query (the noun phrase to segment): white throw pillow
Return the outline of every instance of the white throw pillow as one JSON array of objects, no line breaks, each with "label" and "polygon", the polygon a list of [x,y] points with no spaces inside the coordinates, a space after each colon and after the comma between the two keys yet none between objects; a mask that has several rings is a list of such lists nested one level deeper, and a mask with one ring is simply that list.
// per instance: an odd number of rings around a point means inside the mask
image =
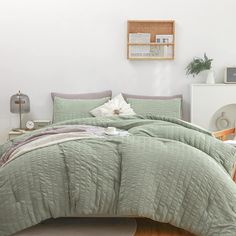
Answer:
[{"label": "white throw pillow", "polygon": [[96,108],[90,111],[91,114],[96,117],[113,116],[131,115],[135,115],[135,113],[128,103],[126,102],[121,94],[120,94],[114,98],[103,105]]}]

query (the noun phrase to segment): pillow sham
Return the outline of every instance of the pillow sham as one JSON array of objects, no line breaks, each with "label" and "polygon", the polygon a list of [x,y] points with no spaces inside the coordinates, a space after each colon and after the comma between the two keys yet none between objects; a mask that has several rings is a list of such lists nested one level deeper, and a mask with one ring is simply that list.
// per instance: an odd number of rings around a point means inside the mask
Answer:
[{"label": "pillow sham", "polygon": [[55,123],[72,119],[82,118],[91,117],[90,110],[102,105],[108,101],[109,101],[110,97],[95,99],[69,99],[61,98],[56,96],[54,99],[53,114],[53,123]]},{"label": "pillow sham", "polygon": [[182,118],[182,95],[170,96],[146,96],[136,95],[126,94],[122,94],[125,99],[131,106],[136,114],[143,115],[143,116],[150,115],[154,115],[172,117],[180,119]]},{"label": "pillow sham", "polygon": [[94,99],[105,98],[109,97],[111,100],[112,95],[112,91],[110,90],[105,90],[105,91],[93,93],[74,94],[68,94],[52,92],[51,95],[52,99],[54,100],[55,97],[58,97],[68,99]]},{"label": "pillow sham", "polygon": [[96,108],[90,111],[90,113],[94,116],[99,117],[110,116],[114,116],[131,115],[135,115],[135,113],[129,104],[128,105],[121,94],[120,94],[114,98],[103,105]]}]

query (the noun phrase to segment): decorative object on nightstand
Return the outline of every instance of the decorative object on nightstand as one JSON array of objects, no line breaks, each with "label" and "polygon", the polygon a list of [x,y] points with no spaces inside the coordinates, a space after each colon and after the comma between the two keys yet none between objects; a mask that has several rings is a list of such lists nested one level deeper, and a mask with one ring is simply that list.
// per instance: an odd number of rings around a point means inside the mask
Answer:
[{"label": "decorative object on nightstand", "polygon": [[227,83],[232,83],[232,84],[236,83],[236,67],[227,67],[225,70],[225,75],[224,82]]},{"label": "decorative object on nightstand", "polygon": [[19,91],[18,93],[12,96],[11,95],[10,104],[10,109],[11,113],[15,113],[19,114],[20,126],[16,131],[18,130],[18,131],[22,129],[22,114],[30,112],[30,101],[28,96],[24,94],[23,94]]},{"label": "decorative object on nightstand", "polygon": [[34,130],[35,126],[34,122],[32,121],[27,121],[26,124],[26,129],[29,130]]},{"label": "decorative object on nightstand", "polygon": [[229,128],[231,123],[230,122],[225,113],[226,112],[222,112],[220,116],[216,119],[216,126],[218,130],[223,130]]},{"label": "decorative object on nightstand", "polygon": [[208,74],[206,79],[206,83],[209,84],[215,84],[214,72],[212,69],[212,63],[213,59],[209,59],[205,53],[203,58],[196,57],[190,62],[186,68],[186,74],[189,75],[193,75],[193,77],[197,76],[200,72],[204,71],[208,71]]},{"label": "decorative object on nightstand", "polygon": [[26,122],[26,129],[29,130],[34,130],[38,129],[43,128],[51,124],[51,121],[49,120],[30,120]]},{"label": "decorative object on nightstand", "polygon": [[49,120],[36,120],[32,121],[34,122],[34,128],[37,129],[43,128],[51,124],[51,121]]}]

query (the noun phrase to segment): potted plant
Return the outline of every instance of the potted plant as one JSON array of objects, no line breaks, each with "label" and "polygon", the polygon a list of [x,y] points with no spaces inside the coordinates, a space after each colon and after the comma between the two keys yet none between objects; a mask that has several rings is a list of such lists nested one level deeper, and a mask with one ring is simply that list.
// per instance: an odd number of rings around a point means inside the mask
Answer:
[{"label": "potted plant", "polygon": [[204,71],[208,71],[208,73],[206,81],[207,84],[214,84],[215,82],[214,73],[212,69],[212,63],[213,59],[208,58],[206,54],[207,53],[205,53],[203,58],[196,57],[190,62],[186,68],[186,74],[189,75],[191,74],[194,77],[200,73],[200,72]]}]

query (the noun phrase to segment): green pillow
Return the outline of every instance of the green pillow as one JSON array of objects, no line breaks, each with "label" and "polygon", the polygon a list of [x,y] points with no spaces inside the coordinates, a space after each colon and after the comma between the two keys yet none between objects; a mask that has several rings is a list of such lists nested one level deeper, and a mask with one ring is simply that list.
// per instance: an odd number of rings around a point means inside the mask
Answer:
[{"label": "green pillow", "polygon": [[108,97],[96,99],[68,99],[56,97],[54,98],[53,117],[53,123],[55,123],[68,120],[80,118],[93,117],[90,113],[90,111],[97,107],[102,105],[111,99]]},{"label": "green pillow", "polygon": [[154,115],[161,116],[172,117],[180,119],[182,118],[182,100],[181,98],[163,99],[144,99],[130,98],[126,98],[127,102],[129,103],[136,114],[145,116],[148,115]]}]

